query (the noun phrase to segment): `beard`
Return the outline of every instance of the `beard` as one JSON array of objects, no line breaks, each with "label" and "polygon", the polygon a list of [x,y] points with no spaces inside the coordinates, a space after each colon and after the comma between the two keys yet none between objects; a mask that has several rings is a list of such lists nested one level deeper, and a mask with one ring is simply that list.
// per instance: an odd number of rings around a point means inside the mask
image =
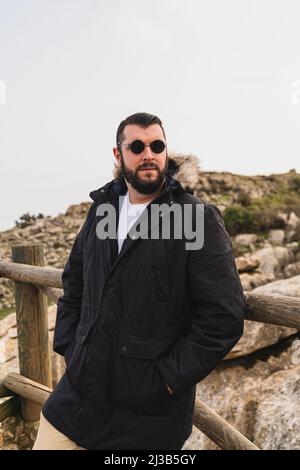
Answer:
[{"label": "beard", "polygon": [[[134,171],[128,169],[125,164],[121,154],[121,170],[122,175],[133,188],[142,194],[151,194],[155,192],[159,189],[163,182],[167,173],[168,167],[168,157],[166,157],[166,162],[162,171],[155,163],[149,164],[145,163],[139,167]],[[158,173],[155,179],[147,180],[139,177],[139,170],[145,168],[152,168]]]}]

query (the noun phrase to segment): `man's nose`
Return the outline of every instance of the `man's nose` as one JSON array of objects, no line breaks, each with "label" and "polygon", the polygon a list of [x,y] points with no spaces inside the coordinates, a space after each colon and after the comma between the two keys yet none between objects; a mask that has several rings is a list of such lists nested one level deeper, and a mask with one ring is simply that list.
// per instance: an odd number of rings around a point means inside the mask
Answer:
[{"label": "man's nose", "polygon": [[153,159],[154,156],[152,151],[150,147],[151,146],[145,146],[145,147],[142,157],[143,155],[143,159]]}]

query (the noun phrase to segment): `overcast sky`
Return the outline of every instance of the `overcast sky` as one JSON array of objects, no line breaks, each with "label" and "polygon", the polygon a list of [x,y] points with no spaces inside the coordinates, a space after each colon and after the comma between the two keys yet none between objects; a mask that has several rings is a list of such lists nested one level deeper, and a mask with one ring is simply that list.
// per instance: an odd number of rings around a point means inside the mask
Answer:
[{"label": "overcast sky", "polygon": [[114,158],[112,152],[117,127],[120,121],[134,112],[143,111],[158,115],[162,119],[167,135],[169,149],[199,156],[203,170],[226,171],[244,174],[262,174],[284,172],[294,168],[300,171],[300,30],[299,26],[300,8],[299,0],[10,0],[0,0],[0,156],[1,160],[0,205],[0,230],[8,228],[25,212],[55,215],[66,210],[69,205],[90,200],[88,194],[111,179]]}]

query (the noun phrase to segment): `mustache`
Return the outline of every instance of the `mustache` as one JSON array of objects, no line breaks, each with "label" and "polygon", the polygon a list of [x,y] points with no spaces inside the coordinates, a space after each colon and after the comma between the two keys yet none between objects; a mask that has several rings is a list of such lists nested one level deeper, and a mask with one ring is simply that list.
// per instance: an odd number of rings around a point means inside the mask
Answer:
[{"label": "mustache", "polygon": [[144,165],[138,168],[138,170],[143,169],[158,169],[157,165],[152,165],[150,166],[146,164],[144,164]]}]

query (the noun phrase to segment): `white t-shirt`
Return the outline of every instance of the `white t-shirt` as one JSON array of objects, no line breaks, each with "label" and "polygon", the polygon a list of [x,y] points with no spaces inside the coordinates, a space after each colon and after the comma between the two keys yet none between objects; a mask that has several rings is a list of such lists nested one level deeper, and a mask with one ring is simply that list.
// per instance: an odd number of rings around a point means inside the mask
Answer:
[{"label": "white t-shirt", "polygon": [[123,243],[126,238],[127,234],[132,226],[149,203],[150,201],[146,203],[140,204],[131,204],[129,200],[129,194],[127,190],[121,209],[119,217],[118,232],[117,237],[118,235],[118,252],[120,253]]}]

